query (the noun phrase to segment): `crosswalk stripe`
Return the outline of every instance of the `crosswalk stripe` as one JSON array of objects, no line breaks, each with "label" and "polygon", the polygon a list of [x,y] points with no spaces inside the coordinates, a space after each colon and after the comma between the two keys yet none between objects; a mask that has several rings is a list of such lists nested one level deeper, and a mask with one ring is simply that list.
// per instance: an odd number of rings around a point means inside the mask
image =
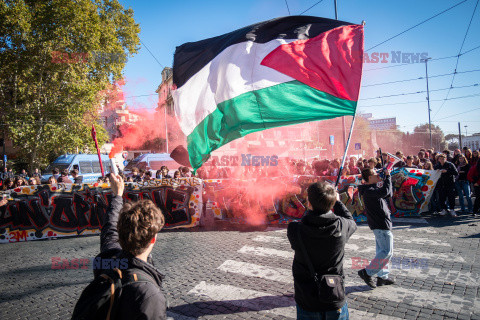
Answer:
[{"label": "crosswalk stripe", "polygon": [[429,224],[425,219],[421,218],[396,218],[392,217],[392,220],[393,224],[397,223],[416,224],[424,224],[428,225]]},{"label": "crosswalk stripe", "polygon": [[[409,263],[405,259],[405,264],[394,264],[390,263],[391,273],[395,274],[422,279],[425,279],[431,276],[437,277],[440,276],[446,281],[458,284],[470,285],[477,286],[477,276],[470,272],[451,270],[444,270],[430,266],[431,262],[427,260],[426,264],[421,262],[417,264]],[[264,257],[268,256],[275,257],[279,257],[288,260],[294,259],[294,251],[286,251],[260,247],[254,247],[246,245],[237,251],[240,253]],[[352,257],[350,257],[349,250],[356,253],[366,253],[363,251],[359,250],[355,244],[347,244],[347,254],[344,263],[344,269],[346,270],[352,268]],[[414,258],[421,259],[429,259],[425,256],[427,255],[431,258],[432,255],[438,258],[446,258],[440,254],[434,254],[422,253],[420,258],[414,256],[414,253],[418,254],[418,252],[406,251],[402,253],[408,253],[409,255],[403,257],[406,259]],[[365,255],[360,258],[367,259],[373,259],[375,252],[375,247],[366,252],[370,254],[369,257]],[[398,249],[394,250],[395,256],[399,255]]]},{"label": "crosswalk stripe", "polygon": [[[295,319],[296,317],[296,304],[293,298],[285,296],[275,296],[268,293],[245,289],[230,285],[218,284],[213,284],[202,281],[189,291],[189,293],[212,301],[222,301],[240,307],[244,307],[262,314],[273,314]],[[361,320],[365,320],[374,318],[380,320],[397,319],[391,316],[378,315],[364,311],[356,310],[349,306],[350,319]]]},{"label": "crosswalk stripe", "polygon": [[272,249],[273,248],[255,247],[245,245],[237,252],[247,254],[252,254],[258,256],[266,257],[270,256],[283,258],[288,259],[293,259],[294,255],[294,251],[287,251]]},{"label": "crosswalk stripe", "polygon": [[[415,289],[407,289],[399,287],[395,285],[390,286],[378,287],[371,291],[360,278],[354,278],[346,284],[347,286],[348,297],[351,299],[357,296],[387,300],[390,304],[394,303],[401,304],[408,298],[408,304],[419,307],[428,307],[434,309],[448,310],[459,313],[466,310],[463,304],[466,299],[450,294],[433,291]],[[474,305],[470,307],[470,310],[480,310],[480,300],[476,298],[473,302]]]},{"label": "crosswalk stripe", "polygon": [[268,293],[245,289],[229,285],[219,284],[210,284],[203,281],[189,291],[189,294],[194,294],[208,299],[214,301],[227,301],[232,304],[241,307],[245,307],[263,313],[270,313],[292,318],[296,318],[296,313],[295,302],[293,298],[285,296],[274,296]]},{"label": "crosswalk stripe", "polygon": [[241,275],[260,278],[268,280],[276,281],[286,283],[292,283],[293,281],[292,271],[287,269],[271,267],[267,267],[260,265],[249,263],[231,260],[227,260],[218,267],[218,269],[229,273],[241,274]]},{"label": "crosswalk stripe", "polygon": [[[394,242],[398,241],[405,244],[418,244],[423,245],[440,246],[451,247],[451,245],[443,240],[436,240],[425,238],[421,238],[417,237],[413,238],[408,235],[401,235],[397,233],[393,232]],[[354,240],[363,240],[374,241],[376,236],[372,233],[354,233],[351,237],[349,241]]]},{"label": "crosswalk stripe", "polygon": [[289,244],[288,239],[281,237],[271,236],[259,235],[252,239],[254,241],[268,243],[285,244]]},{"label": "crosswalk stripe", "polygon": [[[449,261],[453,260],[459,262],[465,262],[464,258],[455,253],[433,253],[417,250],[398,248],[398,242],[397,244],[394,242],[393,256],[398,257],[406,258],[423,259],[428,259],[431,264],[436,260],[444,260]],[[376,249],[374,245],[361,249],[356,243],[346,243],[345,249],[348,254],[352,253],[355,257],[359,257],[368,259],[372,259],[375,255]]]}]

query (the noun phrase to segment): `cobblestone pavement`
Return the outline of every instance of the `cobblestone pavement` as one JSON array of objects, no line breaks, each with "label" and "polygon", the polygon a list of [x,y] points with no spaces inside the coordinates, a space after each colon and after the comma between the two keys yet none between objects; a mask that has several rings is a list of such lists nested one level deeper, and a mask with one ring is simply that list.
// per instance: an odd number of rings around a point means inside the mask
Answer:
[{"label": "cobblestone pavement", "polygon": [[[217,231],[192,230],[160,232],[153,254],[156,264],[166,275],[164,286],[170,306],[168,316],[175,319],[295,319],[295,308],[291,267],[293,254],[286,237],[286,229],[272,228],[261,230],[232,230],[231,226],[217,225]],[[370,290],[357,275],[357,259],[352,263],[352,258],[370,259],[374,257],[375,244],[373,234],[366,225],[361,225],[347,245],[345,263],[346,283],[351,319],[480,319],[480,295],[479,291],[480,273],[480,218],[462,215],[457,218],[443,217],[429,217],[399,220],[394,223],[394,260],[391,265],[391,271],[397,281],[396,285]],[[0,284],[0,319],[69,319],[75,303],[81,291],[92,279],[92,270],[52,270],[52,257],[85,259],[95,256],[99,249],[99,236],[5,244],[0,245]]]}]

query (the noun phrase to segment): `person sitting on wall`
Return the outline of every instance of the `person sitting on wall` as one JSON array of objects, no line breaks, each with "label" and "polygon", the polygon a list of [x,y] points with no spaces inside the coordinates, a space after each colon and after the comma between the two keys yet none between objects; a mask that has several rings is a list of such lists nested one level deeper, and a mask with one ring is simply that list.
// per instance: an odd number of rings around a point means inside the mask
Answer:
[{"label": "person sitting on wall", "polygon": [[60,176],[60,172],[58,168],[53,168],[52,171],[52,175],[58,182],[58,180]]},{"label": "person sitting on wall", "polygon": [[72,176],[74,180],[74,182],[72,183],[78,184],[82,184],[83,182],[83,176],[79,176],[79,171],[76,169],[74,169],[70,171],[70,173]]},{"label": "person sitting on wall", "polygon": [[162,176],[164,178],[172,178],[171,174],[170,176],[169,174],[169,170],[167,166],[162,166],[160,170],[161,170]]},{"label": "person sitting on wall", "polygon": [[69,179],[68,175],[69,173],[67,169],[63,169],[65,170],[62,170],[61,176],[57,179],[58,183],[71,183],[73,182]]}]

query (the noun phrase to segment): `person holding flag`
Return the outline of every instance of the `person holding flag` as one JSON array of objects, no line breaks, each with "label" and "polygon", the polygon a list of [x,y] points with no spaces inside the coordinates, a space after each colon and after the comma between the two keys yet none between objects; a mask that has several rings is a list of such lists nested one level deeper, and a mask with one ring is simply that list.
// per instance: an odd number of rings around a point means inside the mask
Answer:
[{"label": "person holding flag", "polygon": [[[358,187],[359,194],[363,201],[367,218],[368,225],[375,235],[376,245],[376,253],[375,257],[367,267],[359,271],[358,274],[370,288],[375,288],[378,286],[391,285],[396,282],[389,277],[389,262],[393,254],[393,240],[391,214],[386,198],[392,197],[392,182],[389,169],[384,169],[385,178],[383,179],[372,169],[364,169],[362,173],[363,184]],[[383,185],[379,188],[376,184],[383,181]],[[376,283],[372,277],[377,277]]]}]

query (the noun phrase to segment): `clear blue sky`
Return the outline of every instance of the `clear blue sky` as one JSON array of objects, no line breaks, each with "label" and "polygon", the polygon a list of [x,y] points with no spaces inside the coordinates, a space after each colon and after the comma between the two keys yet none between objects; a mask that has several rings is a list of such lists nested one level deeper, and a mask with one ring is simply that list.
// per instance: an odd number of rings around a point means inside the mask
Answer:
[{"label": "clear blue sky", "polygon": [[[172,66],[175,47],[187,42],[195,41],[225,33],[253,23],[288,15],[286,0],[198,1],[170,1],[120,0],[123,5],[134,9],[135,19],[141,26],[140,39],[160,62],[158,63],[143,45],[140,52],[128,61],[124,73],[127,84],[125,88],[128,106],[135,108],[156,108],[156,96],[134,97],[153,94],[161,81],[161,72],[164,66]],[[430,58],[441,58],[458,54],[477,0],[468,0],[462,4],[414,29],[369,51],[389,54],[388,63],[365,63],[362,85],[367,85],[414,78],[425,77],[425,66],[423,62],[393,67],[391,51],[399,51],[406,53],[427,53]],[[339,20],[358,23],[365,19],[365,50],[452,6],[462,0],[383,1],[337,0]],[[418,124],[428,122],[426,93],[376,99],[367,98],[413,92],[426,91],[426,80],[413,81],[361,88],[358,111],[373,113],[374,118],[395,117],[402,131],[410,131]],[[462,132],[470,134],[480,132],[480,85],[472,87],[450,90],[449,98],[479,94],[473,97],[447,100],[442,107],[442,100],[446,98],[448,90],[433,91],[450,87],[452,75],[429,78],[429,84],[433,123],[440,126],[445,133],[458,133],[458,122],[461,122]],[[480,45],[480,3],[463,46],[462,53]],[[429,77],[454,72],[456,57],[428,62]],[[457,72],[480,69],[480,48],[460,57]],[[324,0],[304,14],[334,19],[334,0]],[[453,86],[466,86],[480,83],[480,72],[456,74]],[[315,4],[319,0],[287,0],[291,15],[297,15]],[[392,103],[419,102],[397,105]]]}]

